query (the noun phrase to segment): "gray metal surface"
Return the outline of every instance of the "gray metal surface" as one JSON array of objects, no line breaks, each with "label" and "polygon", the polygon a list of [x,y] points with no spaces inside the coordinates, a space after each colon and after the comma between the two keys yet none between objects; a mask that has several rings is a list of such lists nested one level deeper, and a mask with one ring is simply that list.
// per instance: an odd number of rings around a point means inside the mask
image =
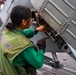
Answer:
[{"label": "gray metal surface", "polygon": [[38,75],[76,75],[76,73],[73,73],[66,70],[61,69],[57,70],[58,69],[52,69],[48,70],[46,70],[50,68],[48,68],[44,67],[37,72],[41,72],[41,74],[39,73]]},{"label": "gray metal surface", "polygon": [[57,32],[57,35],[59,35],[67,42],[76,50],[76,7],[75,3],[76,5],[76,0],[71,0],[73,1],[69,0],[48,0],[48,1],[45,7],[44,8],[43,10],[42,6],[45,5],[45,2],[44,2],[39,11],[40,11],[42,15],[44,20]]},{"label": "gray metal surface", "polygon": [[[46,63],[44,64],[42,68],[38,70],[38,74],[36,75],[76,75],[76,64],[75,66],[76,62],[76,61],[71,58],[70,56],[65,53],[59,53],[57,54],[61,64],[65,66],[64,67],[59,69],[60,68],[53,68],[49,65]],[[45,56],[49,57],[51,60],[52,56],[51,53],[45,53]],[[45,61],[50,62],[48,61],[52,61],[50,60],[45,59]]]}]

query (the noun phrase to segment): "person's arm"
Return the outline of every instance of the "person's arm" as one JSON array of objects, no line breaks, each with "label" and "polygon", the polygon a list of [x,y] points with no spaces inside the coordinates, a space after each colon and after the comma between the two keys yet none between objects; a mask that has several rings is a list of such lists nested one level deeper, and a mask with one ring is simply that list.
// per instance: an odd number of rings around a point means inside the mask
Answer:
[{"label": "person's arm", "polygon": [[28,38],[30,38],[34,36],[35,34],[35,29],[34,28],[31,28],[23,30],[24,35]]},{"label": "person's arm", "polygon": [[41,68],[43,66],[44,60],[44,51],[42,49],[37,52],[35,50],[33,47],[30,47],[28,48],[21,53],[22,56],[24,56],[25,60],[30,64],[37,69]]},{"label": "person's arm", "polygon": [[41,26],[34,28],[36,29],[32,28],[31,28],[23,30],[24,35],[28,38],[30,38],[34,36],[38,31],[44,32],[45,30],[44,31],[45,27],[46,26],[42,25]]}]

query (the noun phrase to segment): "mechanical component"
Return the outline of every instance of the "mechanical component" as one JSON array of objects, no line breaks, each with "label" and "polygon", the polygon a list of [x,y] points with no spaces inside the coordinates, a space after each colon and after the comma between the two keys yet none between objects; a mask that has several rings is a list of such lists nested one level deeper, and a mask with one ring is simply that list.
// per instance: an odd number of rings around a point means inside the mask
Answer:
[{"label": "mechanical component", "polygon": [[[58,47],[60,49],[63,51],[66,51],[72,58],[76,59],[74,52],[70,49],[70,46],[72,46],[75,52],[76,53],[75,49],[76,51],[76,45],[75,47],[76,41],[76,19],[75,21],[76,17],[76,7],[75,2],[76,2],[75,0],[71,1],[71,0],[70,1],[64,0],[56,0],[58,1],[52,0],[46,0],[48,1],[44,0],[39,0],[39,3],[35,6],[33,5],[37,2],[35,0],[31,0],[31,2],[34,7],[40,14],[44,21],[46,21],[47,25],[49,25],[49,26],[52,30],[48,33],[47,34],[48,36],[51,35],[50,37]],[[67,46],[64,47],[65,43]]]},{"label": "mechanical component", "polygon": [[57,36],[65,31],[69,25],[69,22],[65,21],[63,25],[61,26],[60,27],[58,30],[55,31],[58,32],[55,36]]}]

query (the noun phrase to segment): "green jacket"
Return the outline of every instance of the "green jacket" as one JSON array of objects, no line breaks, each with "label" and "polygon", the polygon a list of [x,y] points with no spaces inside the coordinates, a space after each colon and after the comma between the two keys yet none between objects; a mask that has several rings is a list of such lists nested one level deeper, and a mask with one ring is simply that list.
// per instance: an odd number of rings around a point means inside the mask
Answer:
[{"label": "green jacket", "polygon": [[[37,52],[36,53],[35,48],[32,47],[34,46],[29,46],[28,48],[24,49],[21,53],[17,55],[15,59],[14,58],[12,65],[11,63],[7,61],[7,57],[6,59],[2,53],[4,52],[0,52],[1,59],[0,57],[0,59],[1,63],[0,61],[1,69],[3,66],[3,74],[6,75],[10,75],[11,74],[12,75],[27,75],[26,71],[25,74],[24,73],[23,71],[25,71],[25,69],[20,67],[28,65],[29,69],[28,67],[26,70],[28,73],[31,71],[31,75],[35,75],[36,74],[36,70],[37,69],[41,68],[39,67],[43,67],[42,66],[44,62],[44,51],[42,49]],[[23,31],[16,29],[17,30],[12,32],[14,34],[19,34],[17,35],[21,34],[22,35],[23,34],[28,38],[34,37],[32,36],[35,34],[35,30],[32,28],[28,28],[30,29],[23,30]],[[5,34],[3,35],[7,35],[10,39],[13,38],[8,36],[13,35],[9,33],[11,32],[9,30],[8,32],[10,35]],[[3,49],[1,50],[0,48],[0,51],[3,51]],[[29,63],[29,64],[26,63],[26,61]],[[32,66],[29,65],[30,63]],[[24,44],[23,42],[22,44]],[[2,46],[1,48],[3,48]],[[9,48],[11,48],[10,46]],[[35,68],[36,68],[36,69],[33,69]],[[6,57],[6,54],[5,55]]]},{"label": "green jacket", "polygon": [[[37,69],[41,68],[44,62],[44,51],[41,49],[39,51],[36,51],[32,46],[29,47],[22,52],[14,59],[14,64],[19,64],[23,66],[26,66],[27,64],[26,62],[27,61],[28,63],[31,64],[33,67]],[[36,33],[35,33],[35,29],[32,28],[26,29],[22,31],[17,29],[17,31],[21,32],[22,33],[28,38],[30,38],[33,37]],[[27,60],[25,61],[25,60]],[[30,58],[31,57],[31,58]]]},{"label": "green jacket", "polygon": [[1,44],[0,42],[1,46],[1,55],[0,53],[1,57],[1,60],[0,58],[1,62],[1,66],[3,74],[4,75],[10,75],[12,72],[12,75],[27,75],[27,73],[25,69],[20,65],[19,64],[15,65],[14,66],[13,61],[15,58],[17,56],[23,51],[27,48],[31,46],[35,47],[34,46],[34,44],[29,41],[31,40],[28,40],[22,33],[15,31],[17,30],[10,31],[6,29],[3,33],[3,34],[1,38]]}]

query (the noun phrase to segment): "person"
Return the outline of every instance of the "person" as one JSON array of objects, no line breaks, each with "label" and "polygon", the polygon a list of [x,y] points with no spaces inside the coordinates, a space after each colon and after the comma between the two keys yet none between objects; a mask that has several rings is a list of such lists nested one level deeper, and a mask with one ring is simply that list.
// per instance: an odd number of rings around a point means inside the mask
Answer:
[{"label": "person", "polygon": [[3,31],[0,43],[1,43],[0,56],[1,67],[3,75],[37,75],[36,69],[38,69],[42,67],[44,62],[44,52],[45,54],[46,43],[44,39],[41,39],[37,41],[37,47],[33,44],[35,43],[33,43],[28,39],[34,36],[39,31],[45,32],[45,28],[44,25],[42,25],[38,27],[37,26],[34,30],[34,28],[30,28],[30,26],[32,22],[32,15],[31,11],[28,7],[20,6],[16,6],[14,7],[13,8],[10,15],[11,21],[11,23],[9,23],[6,25],[6,29]]}]

